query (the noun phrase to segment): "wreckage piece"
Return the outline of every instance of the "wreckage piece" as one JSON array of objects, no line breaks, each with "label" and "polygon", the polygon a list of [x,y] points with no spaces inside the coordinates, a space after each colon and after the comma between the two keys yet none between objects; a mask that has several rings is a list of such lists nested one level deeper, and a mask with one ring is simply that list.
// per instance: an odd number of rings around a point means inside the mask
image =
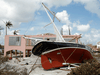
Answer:
[{"label": "wreckage piece", "polygon": [[65,48],[61,49],[56,49],[50,52],[51,51],[47,52],[49,51],[43,53],[43,55],[41,55],[41,59],[42,67],[47,70],[53,68],[63,67],[67,65],[67,63],[71,63],[69,64],[73,63],[71,64],[76,63],[83,63],[83,60],[86,60],[93,59],[93,58],[90,52],[82,48]]},{"label": "wreckage piece", "polygon": [[82,63],[84,59],[85,60],[93,59],[91,52],[92,52],[92,49],[89,47],[88,46],[75,43],[64,42],[66,41],[64,39],[58,30],[55,24],[51,18],[45,7],[47,7],[42,3],[43,6],[47,14],[50,19],[52,24],[53,24],[53,26],[56,36],[56,41],[42,41],[38,43],[33,47],[32,52],[34,55],[41,56],[41,61],[42,67],[46,70],[54,68],[58,68],[60,67],[67,66],[64,64],[71,63],[69,64],[74,63]]}]

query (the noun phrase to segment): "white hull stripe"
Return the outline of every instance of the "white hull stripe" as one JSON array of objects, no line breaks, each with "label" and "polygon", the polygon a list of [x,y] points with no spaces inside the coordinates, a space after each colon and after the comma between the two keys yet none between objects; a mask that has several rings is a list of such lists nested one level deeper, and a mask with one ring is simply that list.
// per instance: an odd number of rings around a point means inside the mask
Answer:
[{"label": "white hull stripe", "polygon": [[[74,47],[61,47],[63,48],[59,48],[53,49],[49,51],[43,52],[42,55],[55,51],[62,49],[74,48],[78,49],[82,49],[86,50],[86,48]],[[87,51],[88,51],[88,50],[87,49]]]}]

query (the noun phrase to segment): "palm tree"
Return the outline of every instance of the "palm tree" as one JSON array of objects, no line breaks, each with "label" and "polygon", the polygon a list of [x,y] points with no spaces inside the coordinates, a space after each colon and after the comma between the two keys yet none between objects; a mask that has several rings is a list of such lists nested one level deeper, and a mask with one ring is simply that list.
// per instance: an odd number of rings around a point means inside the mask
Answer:
[{"label": "palm tree", "polygon": [[12,25],[13,27],[13,24],[9,21],[7,22],[6,20],[6,36],[7,34],[7,27],[9,30]]},{"label": "palm tree", "polygon": [[14,30],[13,34],[16,35],[18,35],[19,31],[20,30]]}]

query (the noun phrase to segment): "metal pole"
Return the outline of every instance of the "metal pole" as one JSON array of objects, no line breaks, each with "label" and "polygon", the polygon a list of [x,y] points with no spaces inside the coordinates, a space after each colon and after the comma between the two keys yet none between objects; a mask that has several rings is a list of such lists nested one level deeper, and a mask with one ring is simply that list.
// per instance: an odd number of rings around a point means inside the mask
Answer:
[{"label": "metal pole", "polygon": [[65,42],[64,38],[62,37],[57,28],[55,24],[51,18],[49,14],[46,9],[46,5],[45,7],[43,3],[42,4],[48,16],[53,24],[53,25],[55,32],[58,36],[57,38],[61,39],[62,42]]},{"label": "metal pole", "polygon": [[52,13],[54,12],[51,12],[42,2],[42,4],[53,16],[57,18],[59,22],[61,21],[55,16],[55,14]]}]

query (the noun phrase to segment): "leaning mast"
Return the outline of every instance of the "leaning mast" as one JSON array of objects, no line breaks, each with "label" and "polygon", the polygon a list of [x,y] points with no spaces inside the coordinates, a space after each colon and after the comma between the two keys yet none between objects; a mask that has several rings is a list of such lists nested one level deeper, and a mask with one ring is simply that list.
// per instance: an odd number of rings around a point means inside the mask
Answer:
[{"label": "leaning mast", "polygon": [[[53,15],[55,17],[58,19],[46,6],[42,3],[43,6],[48,16],[51,21],[51,22],[53,25],[54,30],[56,34],[56,41],[63,42],[65,42],[64,38],[62,36],[58,30],[55,24],[49,14],[47,10],[48,9]],[[59,21],[60,21],[60,20],[59,19]]]}]

